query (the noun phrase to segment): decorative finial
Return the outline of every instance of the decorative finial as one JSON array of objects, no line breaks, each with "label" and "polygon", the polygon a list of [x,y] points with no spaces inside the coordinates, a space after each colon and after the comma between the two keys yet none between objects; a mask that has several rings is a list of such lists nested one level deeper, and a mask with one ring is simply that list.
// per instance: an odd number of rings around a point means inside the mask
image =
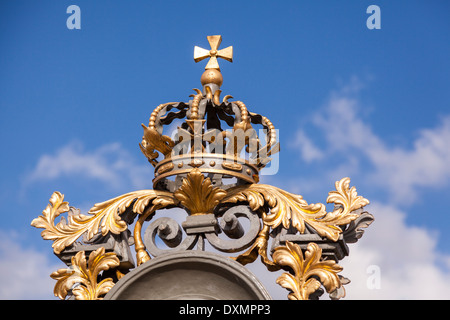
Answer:
[{"label": "decorative finial", "polygon": [[217,85],[220,87],[223,81],[223,79],[217,59],[217,58],[221,58],[231,62],[233,61],[233,48],[234,47],[230,46],[224,49],[218,50],[218,46],[219,47],[222,40],[222,35],[215,35],[206,37],[211,47],[211,50],[207,50],[196,46],[194,48],[194,61],[197,62],[201,61],[209,57],[210,59],[205,67],[205,71],[201,77],[201,81],[202,85],[212,83]]}]

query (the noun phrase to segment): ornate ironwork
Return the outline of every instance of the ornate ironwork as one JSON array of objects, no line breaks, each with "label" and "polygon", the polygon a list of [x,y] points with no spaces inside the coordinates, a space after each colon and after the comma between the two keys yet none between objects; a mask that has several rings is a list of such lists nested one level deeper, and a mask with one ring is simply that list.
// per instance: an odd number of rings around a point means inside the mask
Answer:
[{"label": "ornate ironwork", "polygon": [[[221,36],[212,36],[207,39],[211,45],[211,51],[195,47],[195,62],[211,57],[202,78],[203,92],[197,89],[189,102],[172,102],[159,105],[151,114],[148,126],[142,125],[144,132],[140,149],[155,169],[153,189],[134,191],[94,205],[85,215],[65,202],[61,192],[54,192],[42,214],[31,222],[31,226],[44,229],[41,234],[44,239],[53,241],[53,250],[70,268],[58,270],[50,276],[56,280],[55,295],[62,299],[72,296],[78,299],[97,299],[103,297],[120,277],[135,267],[129,247],[134,244],[137,267],[155,257],[172,252],[190,250],[207,250],[206,243],[219,252],[236,255],[229,257],[244,265],[253,262],[259,257],[269,271],[284,269],[288,272],[278,278],[277,283],[289,290],[288,299],[316,299],[325,289],[333,300],[346,295],[343,286],[350,281],[339,274],[343,269],[336,263],[350,253],[347,244],[357,242],[374,219],[372,215],[362,210],[370,201],[357,194],[355,187],[350,187],[350,179],[346,177],[335,183],[335,190],[329,192],[326,202],[335,205],[331,212],[321,203],[309,204],[303,197],[269,185],[259,184],[259,173],[271,160],[271,156],[280,150],[275,128],[268,118],[248,111],[246,105],[240,101],[228,102],[232,97],[228,95],[220,102],[222,78],[216,57],[232,61],[232,46],[218,51]],[[163,134],[164,127],[172,123],[173,119],[186,119],[172,137]],[[187,213],[183,221],[175,220],[166,209],[182,208]],[[260,126],[265,135],[259,136],[253,126]]]}]

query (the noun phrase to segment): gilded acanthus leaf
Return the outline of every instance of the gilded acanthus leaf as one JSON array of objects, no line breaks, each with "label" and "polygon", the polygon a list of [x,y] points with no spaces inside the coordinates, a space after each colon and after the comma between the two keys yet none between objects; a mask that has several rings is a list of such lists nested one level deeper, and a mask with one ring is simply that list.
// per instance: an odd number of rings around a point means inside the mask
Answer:
[{"label": "gilded acanthus leaf", "polygon": [[49,203],[45,209],[43,210],[42,215],[32,221],[31,225],[37,228],[41,228],[45,229],[41,233],[42,237],[49,239],[51,239],[58,233],[54,226],[51,222],[55,220],[60,214],[69,211],[69,206],[68,202],[64,202],[64,195],[57,191],[52,194],[49,200]]},{"label": "gilded acanthus leaf", "polygon": [[316,243],[309,243],[304,255],[299,245],[287,241],[285,246],[276,248],[273,254],[273,258],[275,263],[281,266],[289,267],[294,273],[284,273],[277,279],[277,283],[283,287],[292,291],[287,297],[291,300],[308,300],[310,295],[316,291],[322,284],[328,293],[332,292],[342,286],[340,279],[337,273],[342,271],[342,267],[338,265],[332,260],[321,260],[322,251]]},{"label": "gilded acanthus leaf", "polygon": [[155,204],[162,201],[169,201],[176,202],[171,193],[162,191],[150,190],[142,190],[131,192],[95,205],[89,212],[90,215],[79,214],[69,215],[67,223],[61,216],[61,221],[55,225],[55,220],[60,214],[69,210],[68,202],[63,202],[64,196],[58,192],[54,192],[49,201],[50,203],[43,212],[42,215],[32,221],[31,225],[37,228],[43,228],[41,235],[45,240],[54,240],[52,246],[56,254],[58,254],[82,235],[87,232],[86,236],[88,240],[100,231],[104,236],[109,232],[116,234],[127,230],[127,224],[121,219],[120,215],[134,202],[133,211],[140,214],[151,201]]},{"label": "gilded acanthus leaf", "polygon": [[336,191],[330,191],[327,199],[327,203],[333,203],[342,207],[337,210],[336,214],[341,214],[344,212],[351,212],[355,210],[359,209],[369,204],[369,200],[357,195],[356,189],[354,186],[349,189],[350,179],[347,177],[335,182]]},{"label": "gilded acanthus leaf", "polygon": [[[109,231],[116,233],[120,233],[126,229],[126,224],[120,219],[119,215],[121,214],[134,202],[132,209],[134,213],[142,214],[147,206],[151,203],[155,205],[157,203],[163,201],[170,202],[174,205],[177,201],[170,192],[154,190],[141,190],[128,193],[101,203],[97,203],[90,209],[89,213],[95,216],[106,216],[106,218],[101,225],[103,236]],[[123,222],[123,226],[118,224]],[[92,236],[96,233],[94,232]]]},{"label": "gilded acanthus leaf", "polygon": [[[64,243],[67,239],[61,239],[61,234],[73,234],[76,230],[66,223],[65,219],[62,217],[60,222],[56,225],[54,223],[55,219],[62,213],[69,211],[69,206],[68,202],[64,202],[64,195],[57,191],[51,195],[48,206],[43,210],[42,215],[36,218],[31,222],[31,226],[44,229],[41,233],[42,239],[50,240],[54,240],[53,246],[55,253],[60,253],[66,246]],[[80,220],[83,220],[85,216],[81,215]],[[78,235],[73,241],[80,236]]]},{"label": "gilded acanthus leaf", "polygon": [[349,179],[345,178],[335,183],[337,190],[330,192],[327,202],[336,204],[333,212],[327,212],[324,204],[320,203],[314,204],[308,204],[301,195],[296,195],[275,187],[269,185],[259,184],[255,184],[239,186],[229,189],[227,196],[221,201],[224,203],[248,202],[251,209],[255,211],[267,205],[270,209],[269,214],[263,214],[263,223],[271,227],[275,228],[281,225],[285,228],[289,228],[291,224],[301,233],[305,233],[305,223],[316,230],[319,235],[324,236],[333,241],[337,241],[342,230],[339,226],[348,224],[359,216],[350,212],[360,208],[369,202],[361,196],[357,196],[355,188],[348,189]]},{"label": "gilded acanthus leaf", "polygon": [[50,275],[53,279],[57,280],[53,293],[61,299],[65,299],[68,293],[71,288],[76,300],[100,300],[114,285],[112,278],[107,278],[97,282],[100,273],[111,268],[115,268],[119,266],[119,260],[115,253],[110,252],[105,254],[105,248],[102,247],[92,252],[89,256],[88,262],[86,263],[85,251],[81,251],[71,258],[71,269],[60,269]]},{"label": "gilded acanthus leaf", "polygon": [[75,271],[76,270],[63,268],[59,269],[51,274],[50,277],[58,281],[55,285],[54,290],[54,295],[63,300],[65,299],[67,295],[69,290],[74,286],[76,282],[72,281],[75,278],[71,277],[74,275]]},{"label": "gilded acanthus leaf", "polygon": [[215,207],[226,195],[226,191],[217,187],[213,187],[210,178],[205,179],[199,168],[194,168],[183,181],[181,187],[173,195],[179,200],[181,204],[189,210],[191,215],[212,213]]}]

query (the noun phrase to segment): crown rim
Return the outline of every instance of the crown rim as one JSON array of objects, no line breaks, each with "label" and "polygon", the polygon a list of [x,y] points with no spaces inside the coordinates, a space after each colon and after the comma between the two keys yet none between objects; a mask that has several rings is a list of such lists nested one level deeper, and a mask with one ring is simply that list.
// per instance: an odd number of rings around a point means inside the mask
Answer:
[{"label": "crown rim", "polygon": [[164,179],[172,176],[176,176],[189,173],[193,168],[197,168],[203,173],[208,173],[224,175],[240,179],[249,183],[259,183],[259,170],[257,166],[244,159],[232,155],[224,154],[200,153],[202,154],[188,154],[170,157],[163,160],[155,166],[155,177],[153,180],[154,187],[156,188],[157,184]]}]

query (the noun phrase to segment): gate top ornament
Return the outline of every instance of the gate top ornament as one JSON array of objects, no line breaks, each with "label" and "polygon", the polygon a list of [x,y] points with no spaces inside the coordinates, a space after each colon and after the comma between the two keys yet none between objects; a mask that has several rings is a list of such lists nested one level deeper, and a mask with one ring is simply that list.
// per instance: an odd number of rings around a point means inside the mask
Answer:
[{"label": "gate top ornament", "polygon": [[[243,265],[254,262],[258,256],[269,271],[286,270],[277,280],[278,284],[289,290],[288,299],[318,299],[326,290],[332,299],[345,297],[344,286],[350,281],[338,273],[343,269],[336,263],[349,254],[348,244],[359,240],[368,226],[373,222],[374,217],[362,209],[370,202],[357,194],[355,187],[350,187],[350,178],[344,178],[335,183],[335,190],[329,192],[326,202],[334,204],[333,211],[328,211],[323,203],[308,204],[303,197],[269,185],[258,183],[260,171],[271,161],[270,156],[280,151],[276,128],[267,117],[249,111],[242,101],[227,101],[233,96],[227,95],[220,101],[222,78],[217,57],[232,62],[233,47],[218,50],[222,36],[207,36],[211,50],[194,47],[194,62],[210,58],[201,79],[202,90],[195,89],[191,101],[161,104],[151,112],[148,126],[141,124],[145,131],[139,148],[156,170],[152,189],[134,191],[94,205],[86,215],[68,204],[60,192],[53,193],[45,210],[31,222],[31,226],[44,229],[40,235],[46,240],[52,240],[53,251],[68,267],[53,272],[50,276],[56,280],[54,294],[62,299],[102,299],[115,284],[132,269],[136,270],[154,257],[190,250],[206,251],[205,240],[218,251],[238,254],[229,258]],[[181,225],[171,217],[154,218],[156,214],[175,207],[184,209],[188,215]],[[162,133],[175,119],[185,119],[172,137]],[[151,221],[143,238],[142,229],[146,221]],[[258,136],[254,126],[260,126],[264,135]],[[133,244],[136,257],[136,267],[130,248]],[[249,227],[244,228],[241,219],[249,220]],[[61,215],[59,223],[54,220],[63,213],[67,213],[67,220]],[[134,231],[128,230],[134,222]]]}]

